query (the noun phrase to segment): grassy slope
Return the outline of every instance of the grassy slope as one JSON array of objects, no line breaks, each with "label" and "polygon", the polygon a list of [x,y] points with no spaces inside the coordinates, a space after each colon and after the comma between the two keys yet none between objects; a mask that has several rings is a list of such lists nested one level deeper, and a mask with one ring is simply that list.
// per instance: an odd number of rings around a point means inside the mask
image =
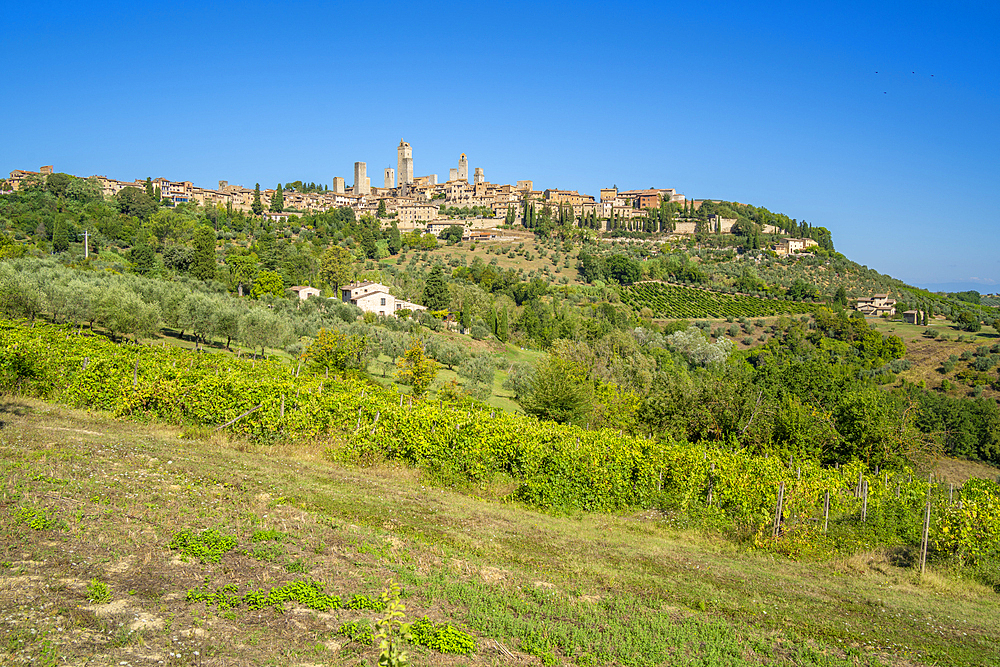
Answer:
[{"label": "grassy slope", "polygon": [[[954,385],[948,393],[955,397],[971,396],[971,389],[956,378],[957,373],[969,367],[970,362],[958,361],[952,373],[942,374],[939,370],[941,365],[951,354],[958,355],[967,350],[973,352],[981,345],[991,346],[1000,341],[1000,336],[991,327],[984,327],[982,331],[974,334],[963,332],[955,324],[942,320],[934,320],[929,328],[947,336],[948,340],[926,338],[922,334],[926,327],[872,318],[868,319],[880,333],[898,335],[907,346],[906,359],[914,365],[910,370],[902,372],[900,376],[913,383],[919,383],[922,379],[928,388],[939,390],[942,379],[948,379]],[[982,396],[1000,400],[1000,392],[989,386],[984,386]],[[988,373],[995,378],[999,370],[995,368]],[[965,336],[965,342],[957,342],[957,336]]]},{"label": "grassy slope", "polygon": [[[319,665],[374,661],[377,652],[336,635],[340,623],[373,613],[342,610],[323,614],[288,605],[287,613],[216,610],[184,602],[184,590],[203,585],[271,586],[305,576],[325,582],[330,593],[376,593],[390,576],[405,584],[408,616],[453,621],[479,638],[477,653],[461,659],[411,647],[414,664],[539,664],[529,652],[561,662],[659,664],[865,664],[874,659],[893,665],[1000,665],[998,595],[935,571],[921,578],[874,553],[814,565],[737,552],[727,543],[684,530],[675,516],[552,516],[423,485],[414,471],[398,468],[348,469],[326,461],[323,442],[259,449],[206,432],[183,433],[172,427],[135,425],[32,401],[7,399],[0,407],[0,663],[17,664]],[[166,547],[175,531],[216,527],[239,538],[241,546],[214,565],[184,562]],[[252,530],[271,527],[291,535],[281,554],[261,562],[244,554]],[[10,520],[17,507],[47,508],[65,522],[61,528],[38,531]],[[85,589],[93,578],[110,585],[111,602],[92,606]]]}]

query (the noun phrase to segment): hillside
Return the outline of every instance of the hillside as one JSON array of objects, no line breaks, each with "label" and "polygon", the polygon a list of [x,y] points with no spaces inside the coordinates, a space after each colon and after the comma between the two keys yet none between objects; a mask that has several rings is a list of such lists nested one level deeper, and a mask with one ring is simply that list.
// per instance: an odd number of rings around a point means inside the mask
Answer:
[{"label": "hillside", "polygon": [[[378,619],[379,612],[344,609],[312,612],[301,603],[284,602],[285,613],[185,601],[186,591],[233,591],[228,595],[304,580],[316,581],[346,602],[355,594],[376,596],[389,578],[403,585],[407,619],[450,624],[476,638],[470,655],[451,655],[409,644],[412,664],[485,664],[922,665],[979,665],[1000,663],[996,593],[935,568],[922,578],[888,552],[875,551],[817,562],[798,562],[733,548],[728,542],[685,527],[689,516],[673,513],[544,515],[517,505],[492,503],[430,484],[415,471],[389,464],[361,468],[330,464],[324,453],[327,441],[264,447],[202,429],[128,423],[26,399],[6,399],[2,405],[2,498],[0,596],[5,613],[0,625],[4,664],[333,665],[375,661],[378,650],[341,634],[344,623]],[[216,564],[183,557],[169,545],[178,533],[211,528],[237,542]],[[25,523],[23,508],[43,513],[52,525]],[[279,538],[254,543],[254,534]]]}]

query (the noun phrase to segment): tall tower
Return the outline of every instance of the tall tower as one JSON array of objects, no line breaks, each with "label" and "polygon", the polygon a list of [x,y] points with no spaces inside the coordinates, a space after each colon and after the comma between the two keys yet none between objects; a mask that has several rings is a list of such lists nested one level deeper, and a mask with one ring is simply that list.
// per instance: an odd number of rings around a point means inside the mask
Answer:
[{"label": "tall tower", "polygon": [[354,174],[354,183],[353,194],[358,195],[366,195],[370,193],[368,179],[366,175],[366,162],[355,162]]},{"label": "tall tower", "polygon": [[458,180],[468,181],[468,161],[466,156],[464,153],[460,155],[458,166],[458,172],[457,176]]},{"label": "tall tower", "polygon": [[484,171],[482,167],[477,167],[474,171],[474,184],[478,185],[484,183],[485,181]]},{"label": "tall tower", "polygon": [[345,194],[345,178],[337,176],[333,178],[333,192],[339,194]]},{"label": "tall tower", "polygon": [[400,143],[397,149],[398,159],[397,170],[400,186],[413,183],[414,176],[413,167],[412,150],[410,145],[401,139]]},{"label": "tall tower", "polygon": [[396,171],[390,167],[385,169],[384,176],[384,188],[389,189],[395,188],[396,178]]}]

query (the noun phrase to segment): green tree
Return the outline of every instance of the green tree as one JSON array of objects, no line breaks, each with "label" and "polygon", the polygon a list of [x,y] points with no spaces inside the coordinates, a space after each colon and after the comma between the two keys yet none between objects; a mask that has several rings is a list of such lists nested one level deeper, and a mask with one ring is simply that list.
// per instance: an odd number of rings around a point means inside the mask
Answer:
[{"label": "green tree", "polygon": [[55,226],[53,234],[53,252],[65,252],[69,250],[69,233],[67,221],[60,221],[55,223]]},{"label": "green tree", "polygon": [[156,202],[144,191],[134,187],[130,186],[124,188],[117,194],[116,198],[119,211],[125,215],[137,217],[143,220],[147,219],[156,211],[157,207]]},{"label": "green tree", "polygon": [[194,253],[191,269],[192,276],[202,280],[213,280],[216,275],[216,233],[210,226],[202,225],[195,230],[193,242],[194,246]]},{"label": "green tree", "polygon": [[274,194],[271,198],[270,205],[270,211],[278,213],[283,212],[284,203],[283,198],[283,192],[281,183],[279,182]]},{"label": "green tree", "polygon": [[593,389],[584,372],[575,363],[550,355],[547,360],[539,365],[536,369],[530,391],[520,399],[521,407],[529,414],[562,423],[583,423],[591,408],[593,397]]},{"label": "green tree", "polygon": [[144,242],[133,246],[129,254],[129,259],[132,264],[135,271],[142,275],[147,275],[156,269],[156,254],[153,248],[147,243]]},{"label": "green tree", "polygon": [[495,372],[495,365],[490,357],[482,355],[472,355],[463,360],[458,370],[458,375],[465,379],[465,388],[468,393],[480,400],[485,400],[491,395]]},{"label": "green tree", "polygon": [[371,347],[364,335],[356,334],[345,334],[336,329],[332,330],[322,328],[317,334],[315,339],[303,353],[303,357],[307,362],[309,370],[320,374],[328,370],[341,371],[349,369],[366,370],[370,357]]},{"label": "green tree", "polygon": [[956,322],[963,331],[972,332],[979,332],[982,326],[979,317],[970,311],[967,310],[960,313],[956,319]]},{"label": "green tree", "polygon": [[239,326],[239,335],[241,342],[253,349],[260,347],[262,357],[264,356],[266,347],[278,348],[282,347],[291,335],[291,328],[287,321],[275,313],[270,309],[262,307],[254,307],[240,317]]},{"label": "green tree", "polygon": [[418,338],[413,338],[410,346],[404,353],[397,363],[397,379],[400,383],[411,387],[413,395],[422,396],[430,386],[437,374],[437,363],[426,355],[423,345]]},{"label": "green tree", "polygon": [[456,243],[462,240],[462,236],[464,235],[464,227],[457,225],[451,225],[439,233],[438,238],[449,243]]},{"label": "green tree", "polygon": [[834,296],[833,303],[834,304],[842,307],[846,307],[848,302],[846,291],[843,286],[839,286]]},{"label": "green tree", "polygon": [[378,205],[376,214],[376,218],[380,219],[386,216],[387,212],[386,204],[384,199],[380,199]]},{"label": "green tree", "polygon": [[321,279],[333,288],[335,293],[339,292],[339,287],[349,282],[353,276],[353,259],[350,251],[338,245],[332,245],[324,254],[322,258],[319,273]]},{"label": "green tree", "polygon": [[509,327],[507,309],[505,308],[501,308],[497,328],[496,336],[501,342],[506,343],[509,339]]},{"label": "green tree", "polygon": [[438,311],[447,310],[450,302],[450,295],[447,284],[444,278],[441,265],[436,265],[431,271],[425,283],[422,296],[423,305],[432,311]]},{"label": "green tree", "polygon": [[261,200],[261,196],[259,183],[256,183],[255,186],[251,209],[254,215],[261,215],[263,212],[263,206]]},{"label": "green tree", "polygon": [[278,272],[270,270],[261,270],[257,276],[250,293],[253,298],[259,298],[265,295],[271,295],[276,297],[280,297],[284,296],[285,287],[284,282],[281,276]]},{"label": "green tree", "polygon": [[243,297],[246,289],[252,286],[258,275],[258,259],[255,254],[251,253],[247,255],[231,255],[226,259],[226,263],[229,267],[230,271],[230,279],[236,287],[239,296]]},{"label": "green tree", "polygon": [[401,234],[400,233],[396,221],[393,220],[388,231],[387,240],[387,249],[390,255],[394,255],[398,254],[402,246]]}]

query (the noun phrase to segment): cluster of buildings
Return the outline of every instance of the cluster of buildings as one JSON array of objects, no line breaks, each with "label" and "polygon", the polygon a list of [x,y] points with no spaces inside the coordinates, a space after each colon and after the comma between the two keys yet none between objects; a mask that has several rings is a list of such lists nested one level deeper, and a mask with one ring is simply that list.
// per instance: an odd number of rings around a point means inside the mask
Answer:
[{"label": "cluster of buildings", "polygon": [[[525,199],[539,206],[573,206],[574,216],[626,220],[646,216],[646,209],[658,207],[661,201],[686,203],[685,197],[672,189],[659,189],[620,191],[616,188],[602,189],[600,199],[574,191],[554,189],[536,190],[532,181],[524,180],[511,184],[488,183],[481,167],[473,168],[471,181],[469,159],[464,153],[459,156],[457,166],[449,169],[448,180],[440,182],[437,173],[418,177],[414,169],[413,150],[410,144],[401,140],[397,148],[396,167],[385,167],[381,186],[372,184],[365,162],[355,162],[353,183],[349,185],[342,176],[333,177],[332,189],[322,192],[283,191],[284,210],[314,212],[344,207],[352,208],[358,216],[376,213],[382,204],[390,216],[394,215],[401,230],[423,228],[444,217],[440,213],[441,208],[478,208],[493,214],[486,219],[502,221],[512,209],[518,221],[521,217]],[[219,180],[217,188],[198,187],[189,181],[171,181],[165,178],[156,178],[151,181],[162,197],[173,204],[195,202],[203,206],[218,206],[247,211],[251,209],[254,198],[253,189]],[[105,197],[113,197],[127,187],[146,188],[146,180],[125,181],[94,175]],[[15,170],[10,174],[9,182],[15,191],[32,175],[53,174],[53,166],[45,166],[38,172]],[[276,190],[265,189],[261,191],[261,202],[266,210]],[[477,228],[496,226],[496,223],[466,225]]]},{"label": "cluster of buildings", "polygon": [[[486,214],[463,222],[471,240],[476,233],[483,239],[513,212],[515,223],[521,223],[525,201],[533,204],[537,210],[543,207],[570,209],[576,220],[615,220],[617,225],[640,227],[649,210],[671,202],[699,208],[702,201],[690,201],[671,187],[619,191],[616,187],[600,189],[600,199],[572,190],[551,189],[536,190],[531,180],[521,180],[512,185],[487,182],[483,168],[473,168],[471,182],[469,160],[464,152],[459,156],[457,166],[449,169],[448,181],[440,182],[437,174],[416,176],[412,146],[402,139],[397,147],[396,166],[384,168],[381,186],[372,185],[365,162],[354,162],[353,184],[347,184],[343,176],[334,177],[331,189],[320,192],[283,191],[283,213],[267,213],[274,219],[288,218],[289,212],[318,212],[345,207],[352,208],[357,216],[375,215],[383,206],[388,218],[394,219],[401,231],[424,230],[434,234],[456,222],[441,213],[442,208],[477,208]],[[155,178],[151,183],[163,198],[176,205],[187,202],[246,211],[252,210],[255,189],[220,181],[217,188],[197,187],[191,182]],[[95,175],[105,197],[113,197],[126,187],[146,188],[146,180],[123,181]],[[780,254],[795,254],[817,244],[811,239],[786,239],[774,249]],[[53,166],[45,166],[38,172],[15,170],[10,174],[9,183],[16,191],[28,177],[53,173]],[[714,216],[708,221],[712,232],[730,233],[737,220]],[[681,219],[675,222],[674,233],[682,235],[695,234],[698,222]],[[266,212],[276,190],[265,189],[261,191],[261,202]],[[764,233],[778,233],[777,228],[764,228]]]}]

